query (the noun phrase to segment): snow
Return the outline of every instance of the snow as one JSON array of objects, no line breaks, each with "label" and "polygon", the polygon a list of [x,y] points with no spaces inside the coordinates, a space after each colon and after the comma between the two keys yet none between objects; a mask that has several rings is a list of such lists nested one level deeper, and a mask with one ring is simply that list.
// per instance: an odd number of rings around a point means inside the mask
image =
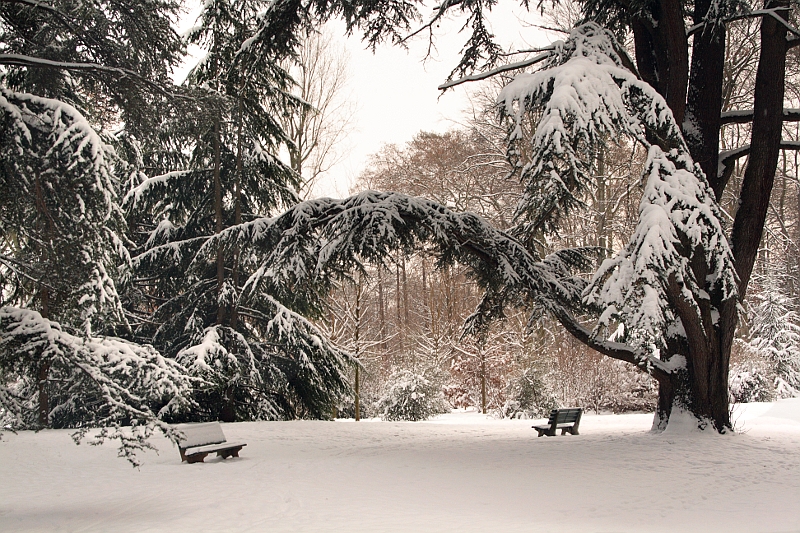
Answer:
[{"label": "snow", "polygon": [[769,404],[737,405],[733,418],[741,433],[725,436],[699,433],[651,434],[652,414],[583,415],[579,436],[536,437],[530,420],[494,420],[478,413],[460,411],[425,422],[339,422],[307,421],[222,424],[228,440],[248,443],[238,459],[207,458],[205,464],[181,464],[178,451],[165,440],[156,442],[162,453],[145,452],[138,471],[116,456],[114,446],[74,446],[67,431],[53,430],[3,435],[0,456],[5,481],[0,488],[0,531],[105,531],[132,532],[273,531],[423,532],[430,531],[568,531],[663,532],[719,531],[756,533],[800,530],[797,502],[800,495],[800,398]]}]

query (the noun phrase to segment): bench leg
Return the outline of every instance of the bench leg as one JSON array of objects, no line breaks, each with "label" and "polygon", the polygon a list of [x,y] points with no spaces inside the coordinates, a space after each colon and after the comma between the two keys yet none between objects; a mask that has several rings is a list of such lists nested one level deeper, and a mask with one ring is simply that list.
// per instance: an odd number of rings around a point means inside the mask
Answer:
[{"label": "bench leg", "polygon": [[239,458],[239,452],[242,448],[241,446],[239,447],[233,448],[217,452],[217,456],[225,459],[229,457],[234,457]]},{"label": "bench leg", "polygon": [[209,454],[207,453],[196,453],[198,454],[193,454],[190,456],[186,456],[186,461],[190,464],[192,464],[198,462],[204,462],[204,458]]}]

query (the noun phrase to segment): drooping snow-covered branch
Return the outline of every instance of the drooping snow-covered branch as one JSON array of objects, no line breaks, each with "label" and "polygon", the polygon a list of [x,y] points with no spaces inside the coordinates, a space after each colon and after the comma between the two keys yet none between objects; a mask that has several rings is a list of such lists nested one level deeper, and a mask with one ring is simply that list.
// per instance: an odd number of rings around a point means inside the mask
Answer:
[{"label": "drooping snow-covered branch", "polygon": [[[485,305],[468,321],[467,328],[476,333],[491,319],[502,315],[502,307],[534,302],[550,312],[578,304],[587,282],[571,274],[576,265],[585,266],[586,256],[578,251],[563,250],[539,260],[511,236],[494,228],[473,213],[456,213],[432,201],[400,194],[368,191],[343,200],[321,199],[303,202],[279,217],[259,219],[225,231],[216,238],[227,246],[237,246],[259,257],[260,266],[246,282],[243,291],[243,304],[271,290],[278,298],[290,301],[322,280],[344,275],[366,262],[382,263],[397,249],[408,251],[423,248],[437,256],[441,265],[456,261],[469,266],[479,283],[488,290]],[[642,370],[656,371],[661,363],[643,351],[627,348],[620,344],[603,351],[613,357],[635,360]],[[214,253],[217,241],[208,241],[195,259]],[[292,287],[293,294],[289,294],[281,287]]]},{"label": "drooping snow-covered branch", "polygon": [[[37,258],[27,275],[44,283],[45,271],[49,271],[49,286],[59,286],[61,302],[71,302],[71,312],[78,314],[84,330],[90,335],[94,324],[102,315],[113,316],[123,321],[121,307],[111,272],[117,262],[130,260],[119,232],[125,226],[117,203],[116,152],[77,109],[65,102],[0,88],[0,109],[7,122],[7,134],[3,138],[2,162],[8,169],[2,180],[3,187],[14,194],[2,196],[5,211],[15,222],[18,241],[26,244],[25,252]],[[48,247],[62,255],[57,259],[42,251]]]},{"label": "drooping snow-covered branch", "polygon": [[[646,185],[637,228],[629,244],[612,259],[605,261],[584,293],[585,303],[603,309],[595,335],[614,320],[622,321],[635,338],[635,345],[660,344],[666,336],[675,334],[682,328],[674,311],[678,299],[700,315],[700,299],[708,305],[709,293],[718,295],[713,305],[736,296],[736,278],[731,251],[720,223],[720,213],[704,175],[692,160],[680,129],[662,95],[626,68],[611,34],[594,23],[575,28],[567,40],[557,44],[553,58],[538,72],[520,75],[503,89],[498,100],[506,114],[513,117],[518,127],[511,134],[512,143],[523,142],[521,125],[528,110],[542,111],[531,145],[531,161],[520,170],[526,189],[517,213],[535,228],[551,229],[559,219],[580,205],[580,195],[593,184],[592,156],[599,147],[610,139],[627,137],[647,147],[649,153],[642,178]],[[676,294],[668,280],[680,286]],[[511,157],[518,149],[512,144]]]},{"label": "drooping snow-covered branch", "polygon": [[[67,383],[68,393],[54,396],[48,416],[51,421],[80,419],[83,427],[98,429],[96,440],[108,438],[120,440],[120,454],[137,466],[136,451],[150,447],[146,439],[157,429],[175,441],[174,429],[161,420],[162,416],[180,411],[190,405],[191,382],[179,364],[163,357],[153,348],[110,337],[80,337],[63,330],[60,324],[44,318],[36,311],[8,306],[0,308],[0,397],[2,408],[24,427],[30,418],[27,389],[37,389],[48,384],[37,382],[37,369],[43,365],[49,369],[49,380]],[[132,427],[123,430],[124,424]],[[80,437],[87,431],[81,430]]]},{"label": "drooping snow-covered branch", "polygon": [[[561,273],[534,259],[521,244],[503,232],[498,231],[473,213],[456,213],[432,201],[400,194],[367,191],[343,200],[321,199],[302,202],[279,217],[258,219],[224,231],[217,237],[229,246],[248,247],[259,254],[261,266],[245,283],[245,294],[263,284],[275,287],[292,287],[297,290],[307,283],[326,278],[328,274],[343,273],[364,261],[383,262],[396,248],[410,251],[424,243],[434,246],[442,263],[460,261],[472,266],[478,277],[487,285],[522,286],[565,297],[571,295],[571,289],[560,283]],[[198,255],[213,253],[217,244],[209,240]]]},{"label": "drooping snow-covered branch", "polygon": [[[700,314],[701,300],[708,300],[711,293],[720,294],[722,299],[736,297],[736,275],[732,268],[733,258],[720,223],[719,211],[705,182],[692,172],[691,159],[677,158],[675,152],[667,154],[652,146],[645,167],[645,191],[640,205],[639,224],[628,245],[612,259],[606,260],[595,275],[586,293],[587,301],[602,305],[606,310],[600,319],[599,326],[609,326],[612,319],[621,320],[631,329],[643,335],[641,343],[658,342],[659,332],[667,332],[677,326],[674,295],[668,293],[667,284],[674,282],[680,287],[680,297]],[[693,262],[703,263],[702,278]]]}]

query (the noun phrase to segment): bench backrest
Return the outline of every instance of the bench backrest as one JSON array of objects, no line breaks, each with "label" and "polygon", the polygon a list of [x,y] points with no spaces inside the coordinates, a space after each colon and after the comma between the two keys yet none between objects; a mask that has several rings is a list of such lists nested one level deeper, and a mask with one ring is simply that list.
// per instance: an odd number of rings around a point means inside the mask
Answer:
[{"label": "bench backrest", "polygon": [[218,422],[211,422],[207,423],[178,424],[174,428],[183,433],[184,437],[180,442],[180,447],[184,449],[192,447],[223,443],[227,441]]},{"label": "bench backrest", "polygon": [[569,408],[567,409],[562,409],[552,410],[549,418],[548,423],[553,424],[553,423],[557,424],[570,423],[576,422],[580,417],[582,412],[582,408]]}]

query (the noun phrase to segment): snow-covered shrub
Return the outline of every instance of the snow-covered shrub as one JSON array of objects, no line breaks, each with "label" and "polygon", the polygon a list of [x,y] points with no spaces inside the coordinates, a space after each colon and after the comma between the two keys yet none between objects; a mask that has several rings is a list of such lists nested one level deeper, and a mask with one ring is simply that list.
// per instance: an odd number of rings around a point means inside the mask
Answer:
[{"label": "snow-covered shrub", "polygon": [[529,369],[517,378],[511,381],[506,389],[506,401],[498,412],[501,417],[508,418],[539,418],[548,416],[550,411],[558,407],[557,402],[554,396],[538,373]]},{"label": "snow-covered shrub", "polygon": [[767,402],[775,400],[775,379],[773,374],[766,365],[753,362],[754,363],[737,365],[732,368],[730,374],[729,385],[730,393],[734,402],[740,403],[759,402]]},{"label": "snow-covered shrub", "polygon": [[377,411],[383,420],[394,421],[416,421],[425,420],[435,415],[449,412],[449,407],[445,400],[441,387],[422,375],[408,370],[398,370],[391,375],[386,384],[386,391],[376,404]]},{"label": "snow-covered shrub", "polygon": [[800,392],[800,324],[800,317],[792,308],[792,303],[784,293],[777,279],[768,276],[763,282],[762,291],[755,297],[756,303],[751,307],[749,315],[751,339],[747,347],[754,357],[768,361],[769,375],[774,375],[772,387],[779,397],[783,398],[795,396]]}]

